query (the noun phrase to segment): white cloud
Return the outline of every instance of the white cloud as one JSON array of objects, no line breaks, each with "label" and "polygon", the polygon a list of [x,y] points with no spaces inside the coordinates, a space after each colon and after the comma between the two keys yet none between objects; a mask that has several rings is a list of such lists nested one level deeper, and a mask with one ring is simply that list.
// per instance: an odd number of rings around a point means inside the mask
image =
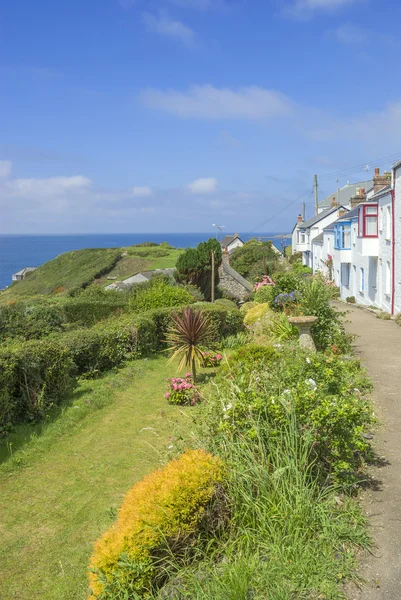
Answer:
[{"label": "white cloud", "polygon": [[215,178],[200,178],[195,180],[191,183],[186,186],[186,189],[192,194],[198,195],[203,194],[210,194],[216,192],[219,184]]},{"label": "white cloud", "polygon": [[6,183],[6,187],[11,195],[18,197],[23,197],[27,196],[32,197],[60,197],[67,193],[85,191],[91,186],[91,180],[85,177],[80,176],[62,177],[57,177],[42,179],[17,179],[11,180]]},{"label": "white cloud", "polygon": [[12,162],[8,160],[1,160],[0,163],[0,178],[7,178],[11,175],[12,169]]},{"label": "white cloud", "polygon": [[368,39],[368,31],[364,30],[357,26],[349,23],[341,26],[328,33],[333,35],[336,40],[342,44],[349,45],[360,45],[365,43]]},{"label": "white cloud", "polygon": [[139,198],[150,197],[152,194],[152,189],[146,186],[136,186],[132,188],[132,196],[135,197]]},{"label": "white cloud", "polygon": [[163,14],[156,16],[150,13],[143,13],[142,19],[148,30],[157,33],[161,35],[179,40],[184,43],[188,44],[192,42],[194,37],[194,33],[193,30],[179,20],[174,20]]},{"label": "white cloud", "polygon": [[216,88],[211,85],[194,85],[184,92],[169,90],[146,89],[142,91],[141,96],[142,102],[151,108],[160,110],[182,118],[227,119],[259,119],[270,118],[287,115],[292,111],[291,103],[283,93],[258,87],[248,87],[235,90],[227,88]]},{"label": "white cloud", "polygon": [[321,11],[333,11],[360,1],[361,0],[296,0],[291,2],[287,1],[284,4],[283,13],[290,16],[301,18],[307,18],[316,12]]}]

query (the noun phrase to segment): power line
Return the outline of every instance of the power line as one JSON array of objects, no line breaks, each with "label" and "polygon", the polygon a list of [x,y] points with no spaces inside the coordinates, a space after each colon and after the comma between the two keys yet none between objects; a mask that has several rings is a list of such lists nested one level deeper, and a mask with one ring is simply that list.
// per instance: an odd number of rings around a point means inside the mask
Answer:
[{"label": "power line", "polygon": [[274,221],[276,218],[283,214],[290,208],[305,196],[314,194],[313,193],[313,189],[302,193],[302,194],[289,204],[274,215],[273,216],[268,218],[253,229],[249,232],[244,235],[244,237],[246,237],[250,236],[263,226],[268,222]]},{"label": "power line", "polygon": [[354,172],[364,170],[369,164],[380,165],[380,166],[385,163],[391,162],[395,160],[401,156],[401,152],[391,154],[384,157],[374,159],[364,162],[364,163],[343,169],[336,172],[325,174],[319,177],[319,181],[333,179],[350,174]]}]

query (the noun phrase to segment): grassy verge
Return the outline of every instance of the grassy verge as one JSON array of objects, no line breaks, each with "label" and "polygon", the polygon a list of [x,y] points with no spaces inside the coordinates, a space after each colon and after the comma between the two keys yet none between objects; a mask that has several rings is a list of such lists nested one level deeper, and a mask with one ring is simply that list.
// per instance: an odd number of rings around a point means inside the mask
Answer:
[{"label": "grassy verge", "polygon": [[10,440],[16,449],[11,457],[5,442],[2,451],[8,455],[0,468],[0,529],[1,533],[0,564],[1,597],[21,600],[62,598],[66,600],[86,599],[88,559],[93,547],[93,543],[112,520],[125,492],[132,484],[161,463],[172,442],[171,437],[185,432],[192,422],[189,416],[193,409],[183,410],[178,407],[169,406],[163,396],[166,386],[165,378],[174,372],[163,357],[137,361],[98,380],[82,382],[74,393],[68,406],[52,421],[36,429],[20,428]]}]

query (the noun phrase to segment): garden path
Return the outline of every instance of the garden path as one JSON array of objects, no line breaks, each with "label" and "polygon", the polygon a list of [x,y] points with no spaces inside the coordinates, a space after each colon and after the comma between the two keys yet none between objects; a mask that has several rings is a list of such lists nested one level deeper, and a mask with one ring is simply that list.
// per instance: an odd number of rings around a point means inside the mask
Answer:
[{"label": "garden path", "polygon": [[[353,585],[348,591],[349,600],[400,600],[401,596],[401,401],[401,329],[394,322],[378,319],[374,313],[355,307],[350,307],[346,327],[349,332],[357,335],[355,349],[369,373],[374,385],[373,397],[375,412],[380,424],[374,435],[374,448],[379,458],[377,465],[369,469],[375,484],[362,495],[363,506],[368,516],[374,541],[372,552],[363,557],[360,563],[360,575],[365,579],[367,586],[357,590]],[[344,311],[344,305],[337,304],[340,308]]]}]

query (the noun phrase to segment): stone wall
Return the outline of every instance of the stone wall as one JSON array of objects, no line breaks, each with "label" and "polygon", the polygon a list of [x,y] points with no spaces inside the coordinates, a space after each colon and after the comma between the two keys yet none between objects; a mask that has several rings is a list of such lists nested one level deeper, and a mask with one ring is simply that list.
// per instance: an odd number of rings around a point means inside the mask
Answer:
[{"label": "stone wall", "polygon": [[225,273],[223,269],[220,269],[220,280],[219,287],[223,289],[227,292],[234,298],[240,301],[244,301],[250,292],[246,289],[238,282],[232,277],[226,273]]}]

